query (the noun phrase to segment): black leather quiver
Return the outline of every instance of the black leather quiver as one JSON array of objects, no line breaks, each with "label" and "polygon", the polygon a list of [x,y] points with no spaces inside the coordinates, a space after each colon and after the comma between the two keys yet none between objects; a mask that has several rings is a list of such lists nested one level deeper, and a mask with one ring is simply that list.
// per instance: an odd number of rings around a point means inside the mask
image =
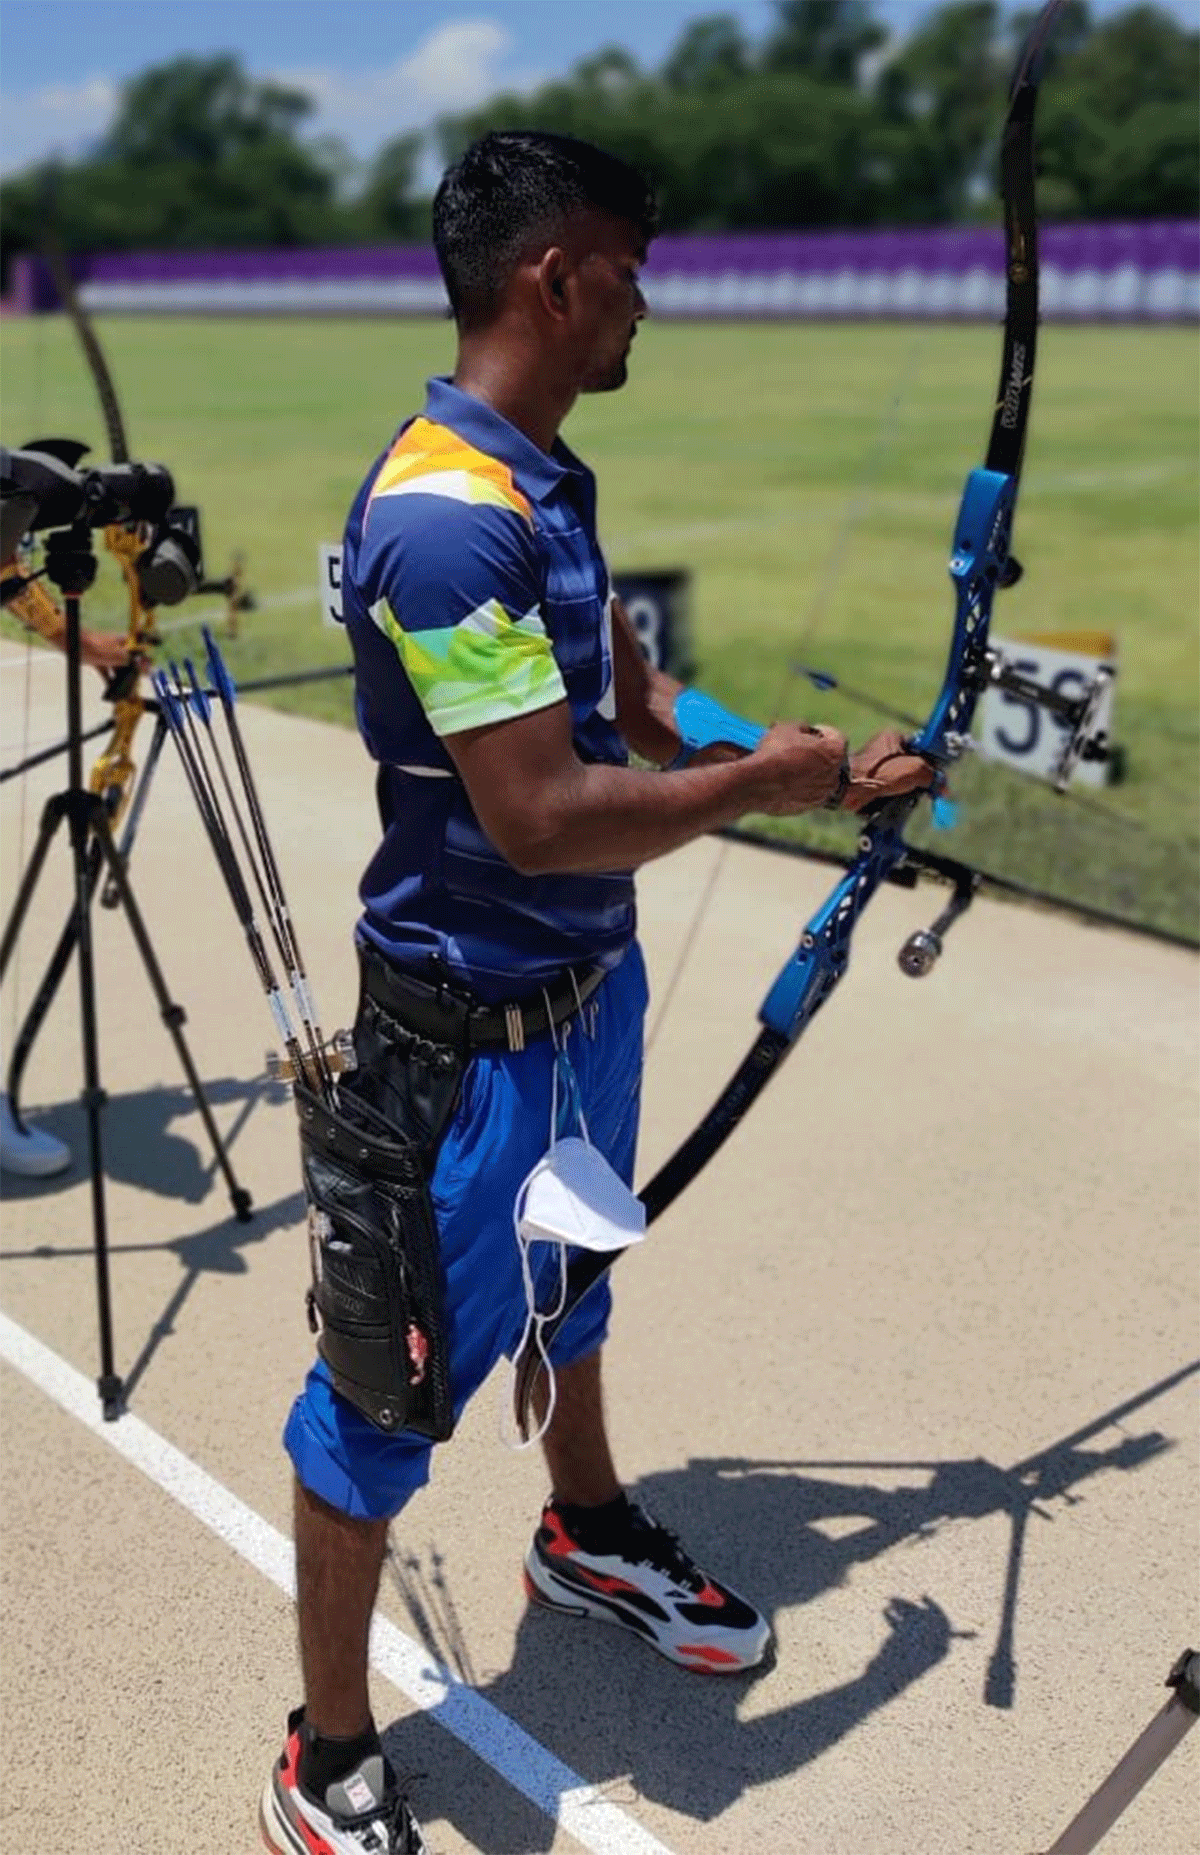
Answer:
[{"label": "black leather quiver", "polygon": [[408,1429],[439,1442],[449,1437],[455,1424],[448,1374],[441,1266],[433,1210],[418,1148],[345,1091],[337,1113],[299,1083],[293,1090],[299,1123],[303,1179],[308,1202],[313,1281],[308,1297],[310,1322],[336,1390],[378,1429],[390,1435]]}]

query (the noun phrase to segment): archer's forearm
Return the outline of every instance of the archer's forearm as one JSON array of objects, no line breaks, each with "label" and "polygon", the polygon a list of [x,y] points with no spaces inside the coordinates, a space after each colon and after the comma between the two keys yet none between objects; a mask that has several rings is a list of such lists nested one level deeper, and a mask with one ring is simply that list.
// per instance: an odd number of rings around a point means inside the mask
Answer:
[{"label": "archer's forearm", "polygon": [[749,756],[721,765],[696,767],[668,775],[639,768],[577,763],[572,776],[559,782],[534,819],[527,819],[520,843],[498,844],[505,855],[525,874],[568,873],[630,869],[666,854],[710,830],[717,829],[766,804],[768,793],[762,765]]},{"label": "archer's forearm", "polygon": [[674,703],[685,686],[661,672],[652,671],[644,695],[644,701],[631,716],[619,721],[621,733],[630,749],[642,759],[658,767],[666,766],[676,757],[681,745],[679,731],[674,718]]}]

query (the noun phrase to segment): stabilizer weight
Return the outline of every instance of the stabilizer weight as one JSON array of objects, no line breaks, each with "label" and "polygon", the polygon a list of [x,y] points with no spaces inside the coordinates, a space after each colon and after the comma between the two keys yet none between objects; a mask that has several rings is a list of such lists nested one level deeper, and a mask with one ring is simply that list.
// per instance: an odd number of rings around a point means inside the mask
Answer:
[{"label": "stabilizer weight", "polygon": [[929,928],[915,931],[903,945],[897,957],[900,969],[912,979],[926,976],[941,957],[945,934],[971,904],[979,883],[979,874],[968,866],[927,853],[911,853],[909,861],[916,867],[954,882],[954,893],[949,903]]},{"label": "stabilizer weight", "polygon": [[942,954],[943,946],[940,936],[931,929],[915,931],[903,945],[898,956],[898,965],[907,976],[918,978],[927,975]]}]

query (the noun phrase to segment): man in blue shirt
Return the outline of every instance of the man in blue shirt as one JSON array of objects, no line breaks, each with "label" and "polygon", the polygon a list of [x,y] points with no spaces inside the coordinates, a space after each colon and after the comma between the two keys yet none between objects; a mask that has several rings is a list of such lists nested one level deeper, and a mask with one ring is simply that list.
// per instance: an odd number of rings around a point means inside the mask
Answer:
[{"label": "man in blue shirt", "polygon": [[625,768],[629,756],[616,722],[607,572],[596,536],[595,479],[559,438],[547,453],[491,406],[449,381],[433,380],[424,412],[407,424],[367,478],[349,517],[343,568],[344,614],[356,654],[359,721],[368,749],[379,764],[385,837],[364,878],[362,938],[405,969],[420,971],[431,955],[478,997],[497,999],[535,990],[574,963],[615,965],[634,937],[634,888],[629,870],[524,871],[509,861],[483,829],[453,757],[459,743],[479,731],[567,704],[574,752],[591,764]]},{"label": "man in blue shirt", "polygon": [[[363,879],[356,1087],[421,1153],[440,1267],[449,1402],[455,1418],[503,1354],[516,1355],[535,1310],[553,1302],[560,1258],[545,1244],[534,1259],[514,1230],[514,1206],[561,1127],[565,1095],[589,1146],[626,1185],[632,1180],[647,987],[635,937],[634,868],[750,811],[791,813],[834,802],[852,808],[928,783],[930,770],[888,734],[853,756],[835,730],[781,722],[748,755],[716,745],[664,778],[681,745],[672,709],[680,686],[647,665],[611,586],[596,534],[595,480],[558,434],[578,394],[620,388],[645,304],[637,280],[656,223],[653,196],[639,174],[588,144],[535,132],[487,135],[445,175],[434,204],[434,239],[460,337],[454,381],[431,381],[427,402],[372,467],[348,517],[343,568],[344,611],[355,654],[358,722],[377,771],[383,840]],[[368,1632],[390,1521],[429,1475],[430,1431],[400,1428],[322,1357],[292,1411],[285,1438],[296,1472],[297,1587],[304,1696],[262,1800],[262,1833],[279,1855],[421,1855],[425,1843],[382,1753],[367,1698]],[[537,1604],[619,1623],[684,1668],[741,1674],[769,1658],[771,1630],[756,1608],[696,1565],[674,1535],[622,1492],[605,1435],[599,1376],[610,1294],[599,1284],[555,1336],[540,1412],[551,1492],[525,1563],[527,1591]],[[413,1380],[424,1372],[424,1339],[408,1334]]]}]

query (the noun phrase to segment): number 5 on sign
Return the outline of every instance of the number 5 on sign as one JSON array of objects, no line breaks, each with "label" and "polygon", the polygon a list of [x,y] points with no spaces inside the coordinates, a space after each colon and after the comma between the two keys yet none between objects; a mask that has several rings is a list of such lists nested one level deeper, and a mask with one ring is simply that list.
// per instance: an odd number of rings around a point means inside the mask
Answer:
[{"label": "number 5 on sign", "polygon": [[320,543],[318,547],[318,571],[323,623],[333,628],[339,628],[343,622],[341,583],[342,559],[342,548],[340,544]]},{"label": "number 5 on sign", "polygon": [[[1116,670],[1116,641],[1106,634],[1055,632],[1007,640],[992,635],[990,641],[1013,670],[1070,698],[1081,695],[1101,667],[1112,671],[1114,681],[1109,684],[1097,722],[1112,741],[1112,712]],[[1052,778],[1070,731],[1065,721],[1008,691],[989,689],[981,702],[978,744],[981,758],[1004,763],[1036,778]],[[1072,782],[1100,786],[1106,782],[1107,770],[1103,762],[1081,761],[1073,771]]]}]

